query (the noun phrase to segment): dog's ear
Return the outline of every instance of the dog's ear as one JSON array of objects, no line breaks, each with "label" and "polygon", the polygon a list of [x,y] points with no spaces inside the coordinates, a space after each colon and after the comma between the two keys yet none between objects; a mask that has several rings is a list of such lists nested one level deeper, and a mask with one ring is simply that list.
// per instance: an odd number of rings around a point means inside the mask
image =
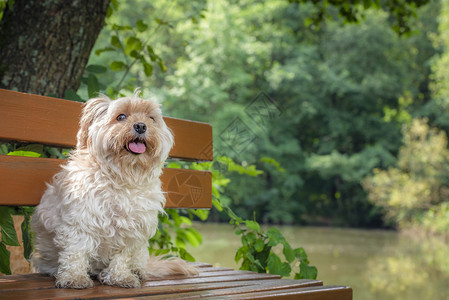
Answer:
[{"label": "dog's ear", "polygon": [[80,126],[79,130],[77,134],[77,143],[76,148],[81,149],[86,148],[88,144],[88,128],[92,125],[93,121],[103,115],[107,111],[108,107],[111,102],[111,100],[105,96],[91,99],[84,104],[82,111],[80,122],[79,124]]}]

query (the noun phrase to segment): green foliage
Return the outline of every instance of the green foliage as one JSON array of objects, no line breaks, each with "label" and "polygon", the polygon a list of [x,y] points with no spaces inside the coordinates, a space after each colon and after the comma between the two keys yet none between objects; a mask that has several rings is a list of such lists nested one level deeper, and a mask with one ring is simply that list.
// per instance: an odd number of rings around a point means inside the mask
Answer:
[{"label": "green foliage", "polygon": [[[238,248],[235,257],[236,262],[241,262],[240,270],[250,270],[254,272],[276,274],[285,277],[290,276],[292,271],[292,266],[296,265],[295,258],[299,263],[299,271],[294,275],[295,279],[304,279],[302,278],[316,279],[317,273],[316,267],[310,265],[306,254],[303,248],[299,248],[293,249],[277,228],[270,228],[266,232],[262,230],[258,222],[251,220],[245,220],[235,214],[230,207],[224,205],[219,201],[221,193],[214,193],[215,198],[214,206],[220,211],[225,212],[231,224],[234,225],[236,235],[241,235],[242,246]],[[258,172],[253,165],[244,167],[239,166],[228,157],[219,157],[218,162],[226,166],[228,171],[251,176],[259,176],[262,172]],[[225,187],[229,183],[222,180],[222,174],[215,171],[213,178],[216,187]],[[283,258],[282,260],[275,250],[277,245],[282,245],[283,249]],[[271,163],[279,165],[277,161],[270,159]],[[214,178],[220,180],[221,184],[218,184]]]},{"label": "green foliage", "polygon": [[1,232],[0,251],[0,272],[6,274],[11,274],[10,263],[10,253],[5,246],[20,246],[14,226],[12,214],[23,214],[25,218],[21,226],[22,230],[23,241],[24,249],[24,255],[27,260],[30,256],[32,247],[30,225],[30,219],[32,212],[33,208],[23,207],[17,208],[17,211],[13,208],[5,206],[0,206],[0,228]]},{"label": "green foliage", "polygon": [[[188,243],[195,247],[199,246],[203,240],[201,236],[195,229],[188,227],[192,225],[192,216],[196,214],[194,210],[188,210],[190,218],[181,215],[177,210],[167,209],[167,215],[163,215],[159,216],[159,229],[154,237],[150,241],[150,249],[149,247],[150,254],[161,255],[176,254],[182,258],[189,261],[193,261],[195,260],[190,253],[185,250],[187,243]],[[176,235],[173,242],[172,234]]]},{"label": "green foliage", "polygon": [[[247,1],[245,5],[229,2],[217,3],[210,1],[203,17],[195,23],[188,21],[176,23],[170,33],[184,42],[184,46],[176,43],[175,51],[164,48],[169,41],[153,45],[159,49],[166,49],[162,53],[171,68],[164,77],[154,77],[152,91],[164,104],[170,115],[213,123],[218,156],[225,155],[242,164],[253,164],[264,173],[252,179],[236,172],[227,175],[233,182],[233,186],[227,189],[227,198],[235,200],[230,207],[240,215],[248,219],[254,210],[260,221],[275,223],[320,223],[355,226],[382,226],[381,211],[368,202],[360,181],[375,168],[385,168],[395,164],[401,138],[401,124],[410,120],[414,99],[425,94],[420,87],[428,74],[429,68],[417,63],[430,58],[435,52],[428,41],[400,38],[391,30],[387,14],[377,11],[367,11],[361,24],[343,26],[337,21],[329,21],[319,30],[303,24],[313,13],[317,7],[278,1]],[[256,102],[261,90],[272,100],[265,109],[262,102]],[[284,171],[266,160],[256,160],[261,157],[272,158],[284,167]],[[436,30],[434,23],[428,21],[427,27],[419,23],[424,32]],[[251,141],[241,152],[238,143],[239,139]],[[232,132],[233,119],[241,121],[242,127]],[[434,11],[423,11],[431,16]],[[415,49],[411,55],[409,49]]]},{"label": "green foliage", "polygon": [[[249,270],[261,273],[269,272],[271,274],[276,274],[282,277],[289,277],[293,271],[292,266],[299,266],[299,270],[294,275],[294,279],[316,279],[317,275],[317,268],[309,265],[309,261],[306,253],[303,248],[299,248],[293,249],[277,228],[269,228],[266,232],[262,230],[257,222],[249,220],[244,220],[235,215],[228,207],[228,216],[231,218],[230,223],[234,225],[236,234],[241,236],[242,246],[238,248],[235,257],[236,262],[241,261],[241,270]],[[281,258],[275,249],[276,246],[282,246],[282,252],[283,258]]]},{"label": "green foliage", "polygon": [[[422,217],[419,221],[418,225],[423,227],[426,231],[439,235],[448,236],[449,228],[449,202],[444,202],[439,204],[435,205],[426,211],[424,213]],[[446,272],[449,273],[449,270]]]},{"label": "green foliage", "polygon": [[5,207],[0,207],[0,224],[2,237],[0,241],[6,245],[15,246],[19,246],[19,244],[16,233],[14,229],[14,224],[11,216],[10,209],[11,208]]},{"label": "green foliage", "polygon": [[364,185],[369,193],[369,197],[375,204],[385,208],[386,215],[392,223],[404,226],[417,225],[434,232],[444,233],[449,231],[447,219],[447,203],[449,178],[448,174],[449,166],[449,151],[447,147],[447,138],[445,132],[428,126],[428,120],[414,119],[411,125],[404,126],[403,133],[404,137],[402,146],[399,153],[397,167],[391,167],[386,170],[375,169],[374,175],[367,177],[364,181]]},{"label": "green foliage", "polygon": [[348,1],[332,0],[323,0],[319,1],[313,0],[289,0],[289,2],[306,3],[312,3],[315,5],[316,11],[311,17],[307,19],[307,23],[318,25],[331,16],[331,8],[338,10],[338,14],[348,23],[357,23],[364,17],[363,10],[371,8],[378,9],[382,9],[387,12],[394,19],[394,23],[391,25],[393,30],[400,34],[410,33],[411,29],[410,24],[411,18],[416,18],[416,8],[429,3],[429,0],[406,1],[397,0],[391,1],[369,0],[352,0]]}]

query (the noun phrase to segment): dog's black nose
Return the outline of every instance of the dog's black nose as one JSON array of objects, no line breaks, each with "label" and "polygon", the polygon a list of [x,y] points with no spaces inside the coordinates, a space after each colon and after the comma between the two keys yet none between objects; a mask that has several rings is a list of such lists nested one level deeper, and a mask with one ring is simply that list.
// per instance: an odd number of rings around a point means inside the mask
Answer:
[{"label": "dog's black nose", "polygon": [[137,123],[133,124],[134,129],[138,134],[142,134],[146,132],[147,126],[143,123]]}]

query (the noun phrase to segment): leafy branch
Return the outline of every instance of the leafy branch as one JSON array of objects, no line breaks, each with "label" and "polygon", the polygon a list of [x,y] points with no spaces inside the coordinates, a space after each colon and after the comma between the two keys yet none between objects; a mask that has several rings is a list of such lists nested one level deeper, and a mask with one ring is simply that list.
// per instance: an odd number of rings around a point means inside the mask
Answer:
[{"label": "leafy branch", "polygon": [[[264,171],[257,170],[254,165],[248,165],[244,166],[236,163],[229,157],[222,156],[217,158],[215,166],[219,167],[220,171],[215,168],[213,163],[193,163],[190,168],[198,170],[208,170],[212,171],[213,196],[213,205],[215,209],[226,214],[234,228],[235,234],[241,236],[242,246],[238,248],[234,258],[237,263],[241,262],[240,270],[249,270],[260,273],[268,273],[280,275],[282,277],[290,276],[293,270],[295,279],[316,279],[317,275],[317,267],[311,266],[305,250],[301,247],[293,249],[290,244],[278,229],[274,228],[270,228],[266,231],[262,230],[260,224],[254,220],[245,220],[235,214],[230,207],[221,201],[221,196],[224,192],[224,188],[232,181],[225,176],[225,172],[235,172],[253,177],[259,176]],[[276,165],[282,170],[279,164],[274,159],[262,158],[261,161],[270,163]],[[282,247],[282,255],[278,255],[277,246]]]}]

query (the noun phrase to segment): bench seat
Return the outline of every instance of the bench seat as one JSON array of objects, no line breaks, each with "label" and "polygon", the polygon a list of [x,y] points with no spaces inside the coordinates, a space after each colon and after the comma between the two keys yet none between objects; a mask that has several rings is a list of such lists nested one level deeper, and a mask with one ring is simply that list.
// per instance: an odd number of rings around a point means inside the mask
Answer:
[{"label": "bench seat", "polygon": [[262,274],[246,271],[236,271],[232,269],[212,267],[210,264],[194,263],[200,270],[199,276],[193,277],[174,276],[161,278],[153,278],[143,283],[142,288],[130,289],[113,287],[96,283],[94,288],[81,290],[55,288],[54,279],[45,275],[35,274],[0,276],[0,299],[107,299],[189,299],[193,298],[236,299],[319,299],[352,300],[352,289],[344,286],[323,286],[323,282],[316,280],[302,280],[280,279],[278,275]]}]

